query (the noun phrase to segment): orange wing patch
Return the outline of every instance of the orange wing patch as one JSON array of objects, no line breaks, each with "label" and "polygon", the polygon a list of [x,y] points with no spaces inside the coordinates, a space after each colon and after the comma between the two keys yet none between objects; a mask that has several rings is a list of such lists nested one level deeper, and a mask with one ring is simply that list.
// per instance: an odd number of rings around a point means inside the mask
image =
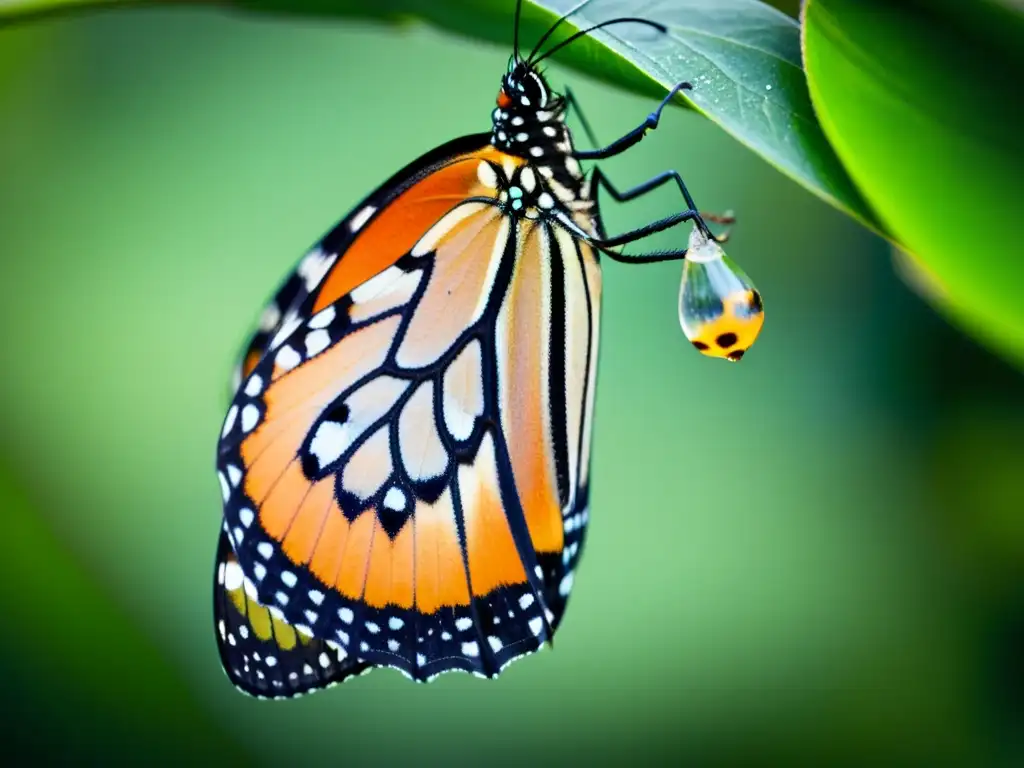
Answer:
[{"label": "orange wing patch", "polygon": [[[371,211],[369,215],[377,214],[364,228],[346,254],[321,284],[313,311],[317,312],[332,304],[393,264],[412,249],[425,233],[461,201],[473,196],[491,196],[495,193],[478,180],[478,168],[481,161],[500,163],[509,156],[491,148],[485,149],[456,159],[412,186],[379,212]],[[516,165],[524,162],[516,157]]]},{"label": "orange wing patch", "polygon": [[467,549],[473,592],[475,596],[484,596],[501,586],[522,584],[527,581],[522,561],[512,537],[508,518],[501,501],[495,459],[493,439],[489,433],[483,439],[474,465],[459,467],[458,484],[466,530]]},{"label": "orange wing patch", "polygon": [[414,517],[415,590],[416,607],[421,613],[432,614],[444,606],[459,606],[468,605],[470,601],[465,568],[460,544],[451,492],[447,487],[438,500],[432,504],[418,501]]},{"label": "orange wing patch", "polygon": [[550,355],[551,299],[550,253],[549,234],[541,227],[531,227],[522,235],[523,247],[539,251],[539,258],[519,260],[499,322],[499,375],[502,379],[503,421],[517,487],[535,549],[539,552],[561,552],[563,542],[562,517],[555,477],[549,393],[550,361],[543,358]]}]

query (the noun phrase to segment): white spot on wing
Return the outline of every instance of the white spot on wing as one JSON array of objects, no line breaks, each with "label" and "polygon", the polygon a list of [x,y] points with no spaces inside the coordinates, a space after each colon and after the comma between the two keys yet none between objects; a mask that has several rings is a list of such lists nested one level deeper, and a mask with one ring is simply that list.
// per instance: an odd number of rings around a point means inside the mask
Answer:
[{"label": "white spot on wing", "polygon": [[294,368],[301,363],[301,356],[290,346],[285,346],[280,349],[275,358],[275,364],[284,371],[288,371]]},{"label": "white spot on wing", "polygon": [[417,270],[407,272],[393,267],[381,273],[389,278],[375,283],[376,277],[356,288],[352,293],[353,299],[358,299],[349,311],[352,322],[362,322],[407,303],[411,298],[420,282],[422,273]]},{"label": "white spot on wing", "polygon": [[351,220],[349,224],[350,231],[354,233],[361,229],[374,213],[376,212],[377,208],[373,206],[369,205],[359,211]]},{"label": "white spot on wing", "polygon": [[337,254],[325,254],[319,247],[312,251],[302,260],[297,268],[297,273],[304,279],[306,289],[311,292],[322,280],[337,258]]},{"label": "white spot on wing", "polygon": [[255,586],[252,581],[243,575],[243,588],[248,599],[258,603],[258,593]]},{"label": "white spot on wing", "polygon": [[483,413],[483,392],[480,342],[474,339],[460,353],[445,372],[443,383],[443,401],[442,406],[445,425],[450,434],[459,441],[470,438],[476,418]]},{"label": "white spot on wing", "polygon": [[257,374],[253,374],[247,382],[244,390],[245,394],[254,397],[262,391],[263,384],[263,380],[261,376]]},{"label": "white spot on wing", "polygon": [[257,425],[259,418],[259,411],[256,406],[250,403],[245,406],[242,410],[241,417],[241,424],[243,432],[249,432]]},{"label": "white spot on wing", "polygon": [[336,311],[334,305],[330,305],[312,317],[307,324],[310,329],[317,329],[325,328],[336,318]]},{"label": "white spot on wing", "polygon": [[225,437],[231,430],[237,417],[238,409],[237,405],[232,404],[226,416],[222,431],[222,437]]},{"label": "white spot on wing", "polygon": [[330,343],[330,336],[327,330],[319,329],[310,332],[305,338],[305,342],[307,357],[311,358],[318,354],[328,347]]},{"label": "white spot on wing", "polygon": [[244,576],[241,566],[236,561],[232,560],[225,563],[224,580],[224,586],[226,590],[231,591],[237,590],[243,586]]},{"label": "white spot on wing", "polygon": [[386,508],[398,511],[404,509],[406,501],[406,494],[399,487],[391,487],[386,494],[383,503]]},{"label": "white spot on wing", "polygon": [[391,266],[366,281],[352,290],[350,295],[354,302],[361,303],[378,297],[387,293],[407,272],[397,267]]},{"label": "white spot on wing", "polygon": [[309,450],[317,459],[321,469],[337,460],[351,444],[355,436],[351,434],[352,431],[347,424],[341,424],[331,421],[323,421],[318,427],[310,446]]},{"label": "white spot on wing", "polygon": [[444,216],[432,227],[428,231],[411,250],[411,255],[415,257],[423,256],[434,251],[440,242],[459,222],[484,209],[487,204],[478,202],[467,202],[459,205]]},{"label": "white spot on wing", "polygon": [[563,597],[568,596],[572,588],[574,579],[574,573],[571,571],[564,576],[559,585],[559,594]]}]

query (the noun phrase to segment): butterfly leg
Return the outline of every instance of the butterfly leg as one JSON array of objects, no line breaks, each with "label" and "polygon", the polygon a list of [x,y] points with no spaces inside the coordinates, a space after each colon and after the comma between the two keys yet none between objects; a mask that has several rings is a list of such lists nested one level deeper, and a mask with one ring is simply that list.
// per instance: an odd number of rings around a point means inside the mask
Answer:
[{"label": "butterfly leg", "polygon": [[617,246],[628,244],[686,221],[700,222],[700,214],[692,209],[674,214],[639,228],[628,231],[614,237],[602,238],[587,235],[581,231],[576,231],[579,236],[614,260],[626,263],[651,263],[685,258],[687,249],[675,249],[646,254],[626,255],[611,249]]},{"label": "butterfly leg", "polygon": [[[605,190],[618,202],[628,202],[656,189],[671,181],[675,182],[687,204],[689,210],[698,210],[681,176],[677,171],[672,170],[659,174],[651,179],[632,188],[619,192],[599,168],[595,168],[592,177],[594,186]],[[726,242],[729,236],[729,230],[720,235],[713,235],[704,223],[708,221],[719,224],[728,225],[735,224],[735,217],[730,214],[719,214],[700,212],[697,223],[708,236],[721,243]]]},{"label": "butterfly leg", "polygon": [[[655,111],[650,114],[641,126],[603,149],[578,152],[574,153],[577,159],[601,159],[621,153],[641,140],[647,131],[657,127],[661,113],[678,91],[692,88],[688,82],[681,82],[670,91]],[[675,180],[690,210],[696,210],[696,206],[679,173],[675,171],[668,171],[629,190],[619,192],[601,172],[599,168],[594,170],[593,184],[602,186],[617,202],[629,201],[657,188],[670,181]],[[566,86],[566,109],[574,112],[579,119],[589,140],[595,145],[600,144],[584,114],[580,105],[570,88]],[[701,224],[706,221],[727,225],[735,224],[735,218],[729,214],[724,215],[700,212]],[[729,236],[728,231],[720,235],[713,235],[705,226],[701,226],[709,236],[720,242],[726,242]]]},{"label": "butterfly leg", "polygon": [[[611,184],[599,169],[595,169],[593,179],[595,185],[605,188],[617,201],[624,202],[634,199],[671,181],[676,180],[689,206],[687,210],[672,215],[613,237],[598,238],[588,237],[588,241],[614,260],[626,263],[650,263],[685,258],[686,249],[674,249],[648,254],[625,255],[610,249],[616,246],[628,244],[686,221],[693,221],[710,239],[715,237],[710,231],[701,213],[697,211],[690,195],[677,172],[669,171],[626,191],[620,192]],[[729,222],[731,217],[712,216],[711,220]]]},{"label": "butterfly leg", "polygon": [[[692,89],[692,85],[684,81],[673,87],[655,110],[647,116],[643,123],[604,148],[590,150],[574,151],[573,156],[579,160],[590,160],[605,159],[620,154],[636,144],[646,135],[647,131],[655,129],[659,124],[661,113],[679,91]],[[579,113],[578,104],[575,110]]]}]

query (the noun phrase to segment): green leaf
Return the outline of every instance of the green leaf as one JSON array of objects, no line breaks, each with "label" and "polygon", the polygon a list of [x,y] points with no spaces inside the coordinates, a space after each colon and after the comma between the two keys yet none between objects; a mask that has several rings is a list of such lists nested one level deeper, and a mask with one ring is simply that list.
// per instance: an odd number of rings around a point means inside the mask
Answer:
[{"label": "green leaf", "polygon": [[934,16],[879,0],[809,0],[805,6],[805,52],[812,97],[825,131],[856,183],[888,229],[910,254],[910,261],[931,287],[925,294],[979,338],[1024,362],[1024,260],[1020,259],[1019,186],[1024,173],[1024,144],[1017,114],[1020,74],[1013,61],[962,28],[941,22]]},{"label": "green leaf", "polygon": [[[795,20],[757,0],[658,0],[643,5],[643,16],[668,25],[668,35],[660,35],[640,25],[619,25],[594,32],[592,37],[621,59],[619,69],[632,65],[636,77],[650,78],[666,88],[686,79],[695,87],[684,96],[695,108],[766,160],[825,200],[876,230],[874,219],[822,133],[812,107],[801,62],[799,27]],[[635,4],[626,0],[590,4],[572,18],[577,25],[588,25],[614,16],[636,14]],[[571,0],[540,0],[539,4],[561,13],[575,5]],[[604,51],[600,66],[611,67],[611,58]]]},{"label": "green leaf", "polygon": [[[600,30],[559,53],[558,60],[608,82],[654,97],[684,79],[695,87],[677,100],[681,105],[693,107],[798,183],[878,232],[879,227],[823,135],[812,108],[801,63],[798,22],[759,0],[655,0],[638,5],[631,0],[596,0],[582,8],[551,39],[561,41],[578,28],[621,15],[640,15],[670,27],[666,36],[639,24],[626,24]],[[226,4],[258,11],[326,16],[358,16],[393,19],[418,18],[458,34],[511,46],[514,0],[373,0],[239,0]],[[537,40],[558,16],[579,4],[574,0],[535,0],[524,7],[521,34],[523,42]],[[68,6],[70,0],[10,0],[0,5],[0,17]]]}]

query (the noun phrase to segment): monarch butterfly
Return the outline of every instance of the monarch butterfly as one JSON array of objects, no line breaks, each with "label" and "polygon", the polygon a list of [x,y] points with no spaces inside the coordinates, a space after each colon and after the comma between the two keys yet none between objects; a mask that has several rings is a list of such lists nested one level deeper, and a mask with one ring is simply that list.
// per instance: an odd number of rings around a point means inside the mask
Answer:
[{"label": "monarch butterfly", "polygon": [[[513,54],[501,82],[490,132],[458,138],[413,161],[364,199],[304,256],[267,308],[243,356],[216,452],[224,516],[214,580],[216,634],[223,666],[237,688],[258,696],[287,697],[330,685],[376,666],[391,666],[420,682],[454,669],[494,678],[510,663],[550,642],[563,617],[589,520],[589,463],[601,296],[600,252],[630,263],[682,259],[686,250],[626,257],[614,248],[686,221],[693,221],[707,269],[715,239],[677,172],[668,172],[622,193],[597,169],[585,176],[578,161],[615,156],[641,140],[685,82],[674,88],[639,127],[602,149],[577,151],[564,118],[576,102],[551,90],[537,64],[597,27],[630,22],[666,29],[644,19],[616,18],[577,32],[540,54],[543,44],[567,17],[559,18],[525,58],[519,54],[517,0]],[[673,181],[688,205],[682,212],[618,236],[606,236],[596,200],[599,187],[621,202]],[[707,324],[709,302],[692,311],[681,298],[681,315]],[[701,296],[713,296],[721,281],[704,281]]]}]

